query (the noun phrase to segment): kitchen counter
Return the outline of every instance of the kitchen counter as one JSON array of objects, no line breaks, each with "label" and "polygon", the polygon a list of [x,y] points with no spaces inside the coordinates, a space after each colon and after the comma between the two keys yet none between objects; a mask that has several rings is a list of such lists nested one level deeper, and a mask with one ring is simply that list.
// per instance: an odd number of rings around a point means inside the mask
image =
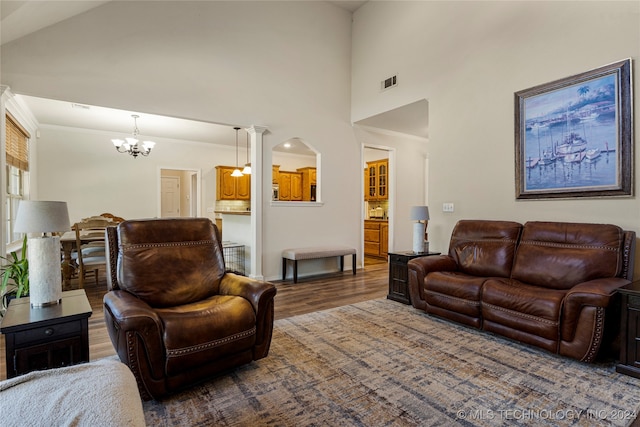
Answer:
[{"label": "kitchen counter", "polygon": [[238,215],[246,215],[250,216],[251,215],[251,211],[241,210],[216,210],[215,213],[218,214]]},{"label": "kitchen counter", "polygon": [[388,222],[388,218],[368,218],[370,219],[365,219],[365,221],[371,221],[384,222]]}]

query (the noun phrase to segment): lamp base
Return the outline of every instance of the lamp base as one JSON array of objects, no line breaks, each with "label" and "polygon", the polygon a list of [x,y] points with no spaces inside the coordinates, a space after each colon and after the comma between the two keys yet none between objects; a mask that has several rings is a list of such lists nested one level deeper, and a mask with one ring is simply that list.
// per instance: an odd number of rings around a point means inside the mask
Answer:
[{"label": "lamp base", "polygon": [[60,238],[57,236],[33,238],[28,239],[29,279],[30,287],[29,291],[30,303],[32,307],[43,307],[57,304],[61,301],[62,295],[61,267],[60,260]]},{"label": "lamp base", "polygon": [[424,246],[425,224],[422,222],[415,222],[413,225],[413,253],[424,253]]},{"label": "lamp base", "polygon": [[61,303],[63,301],[60,299],[56,301],[55,301],[40,303],[32,303],[29,305],[33,308],[42,308],[51,306],[56,305]]}]

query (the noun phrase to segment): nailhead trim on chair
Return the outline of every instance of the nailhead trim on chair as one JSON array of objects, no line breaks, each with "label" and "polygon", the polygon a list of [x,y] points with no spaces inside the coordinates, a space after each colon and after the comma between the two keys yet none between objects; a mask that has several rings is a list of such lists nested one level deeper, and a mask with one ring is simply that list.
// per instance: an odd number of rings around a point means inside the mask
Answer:
[{"label": "nailhead trim on chair", "polygon": [[139,391],[143,400],[148,400],[152,398],[141,379],[141,375],[139,371],[136,357],[135,346],[136,346],[135,341],[136,331],[127,331],[126,333],[128,354],[128,362],[127,364],[133,373],[137,383]]},{"label": "nailhead trim on chair", "polygon": [[200,351],[206,349],[216,347],[254,335],[255,335],[256,331],[256,327],[255,326],[250,329],[227,337],[202,344],[190,347],[172,350],[167,350],[167,357],[175,357]]},{"label": "nailhead trim on chair", "polygon": [[619,248],[618,247],[598,245],[567,244],[563,243],[546,242],[527,240],[523,240],[519,245],[527,245],[542,246],[551,247],[572,249],[572,248],[595,249],[605,250],[609,251],[618,252]]},{"label": "nailhead trim on chair", "polygon": [[[581,361],[590,363],[594,361],[596,357],[602,341],[604,324],[605,310],[603,307],[597,307],[596,310],[595,327],[593,330],[592,341],[589,350],[585,356]],[[595,336],[595,341],[594,338],[594,334]]]},{"label": "nailhead trim on chair", "polygon": [[205,246],[214,244],[214,240],[202,240],[200,241],[177,242],[157,243],[126,244],[120,244],[120,248],[123,252],[125,251],[142,248],[159,247],[164,247],[187,246]]}]

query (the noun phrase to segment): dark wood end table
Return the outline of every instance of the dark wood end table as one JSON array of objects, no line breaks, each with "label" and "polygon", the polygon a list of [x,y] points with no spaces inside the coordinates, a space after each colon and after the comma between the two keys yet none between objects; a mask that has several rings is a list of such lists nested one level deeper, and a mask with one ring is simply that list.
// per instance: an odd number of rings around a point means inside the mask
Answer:
[{"label": "dark wood end table", "polygon": [[406,304],[411,304],[408,280],[408,262],[412,259],[427,256],[439,255],[441,252],[434,252],[416,253],[412,251],[402,251],[398,252],[389,252],[389,292],[386,298]]},{"label": "dark wood end table", "polygon": [[640,378],[640,280],[617,289],[621,296],[621,323],[620,346],[620,362],[616,366],[616,371],[633,377]]},{"label": "dark wood end table", "polygon": [[88,319],[93,313],[84,289],[62,292],[62,299],[59,304],[38,308],[31,308],[29,298],[13,299],[9,305],[0,325],[0,332],[5,335],[6,353],[6,372],[8,379],[31,371],[61,367],[89,361]]}]

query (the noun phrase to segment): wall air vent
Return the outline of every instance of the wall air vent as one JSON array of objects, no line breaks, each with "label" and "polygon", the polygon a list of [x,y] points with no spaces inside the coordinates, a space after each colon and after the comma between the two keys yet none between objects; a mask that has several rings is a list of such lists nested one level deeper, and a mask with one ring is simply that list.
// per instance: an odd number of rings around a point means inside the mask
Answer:
[{"label": "wall air vent", "polygon": [[386,90],[391,88],[397,86],[397,75],[394,75],[381,81],[381,90]]}]

